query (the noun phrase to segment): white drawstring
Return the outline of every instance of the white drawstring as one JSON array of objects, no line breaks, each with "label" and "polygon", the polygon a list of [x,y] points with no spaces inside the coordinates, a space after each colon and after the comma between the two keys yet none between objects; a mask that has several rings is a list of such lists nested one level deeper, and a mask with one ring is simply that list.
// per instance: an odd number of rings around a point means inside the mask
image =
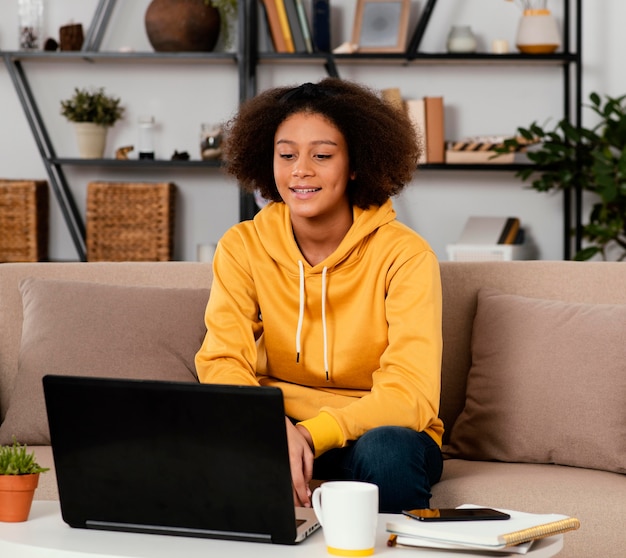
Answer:
[{"label": "white drawstring", "polygon": [[301,348],[301,336],[304,314],[305,293],[304,276],[304,267],[302,261],[298,259],[299,271],[299,313],[296,336],[296,354],[297,352],[296,362],[299,363]]},{"label": "white drawstring", "polygon": [[[304,267],[302,261],[298,259],[299,273],[299,314],[296,335],[296,363],[299,363],[301,351],[301,337],[304,317],[305,295],[305,282]],[[327,382],[329,379],[328,346],[327,334],[326,311],[326,299],[327,285],[326,281],[327,273],[327,267],[325,266],[322,271],[322,299],[321,303],[322,309],[323,340],[324,360],[324,365]]]},{"label": "white drawstring", "polygon": [[327,267],[325,266],[322,272],[322,314],[323,336],[324,358],[324,363],[326,378],[327,382],[329,380],[328,347],[327,338],[326,313],[326,293],[327,287],[326,283]]}]

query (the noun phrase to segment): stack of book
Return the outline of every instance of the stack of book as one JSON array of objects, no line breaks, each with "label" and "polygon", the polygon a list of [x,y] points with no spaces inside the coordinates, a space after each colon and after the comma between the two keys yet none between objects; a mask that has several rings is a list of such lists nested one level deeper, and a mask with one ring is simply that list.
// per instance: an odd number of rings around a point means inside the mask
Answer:
[{"label": "stack of book", "polygon": [[315,50],[312,30],[304,4],[304,0],[260,0],[262,16],[266,21],[274,51],[278,53],[311,53]]},{"label": "stack of book", "polygon": [[[509,520],[499,521],[423,522],[412,519],[401,518],[395,521],[386,522],[386,530],[390,533],[389,546],[397,545],[454,550],[462,552],[478,552],[486,554],[526,554],[535,542],[542,539],[556,536],[581,527],[578,519],[559,514],[537,514],[501,509],[511,516]],[[558,551],[562,545],[562,539],[551,540]],[[469,505],[460,507],[476,507]]]},{"label": "stack of book", "polygon": [[406,112],[413,124],[422,145],[422,155],[418,163],[440,164],[445,162],[444,107],[443,96],[426,96],[422,98],[403,100],[399,88],[387,88],[382,90],[382,97],[389,103]]}]

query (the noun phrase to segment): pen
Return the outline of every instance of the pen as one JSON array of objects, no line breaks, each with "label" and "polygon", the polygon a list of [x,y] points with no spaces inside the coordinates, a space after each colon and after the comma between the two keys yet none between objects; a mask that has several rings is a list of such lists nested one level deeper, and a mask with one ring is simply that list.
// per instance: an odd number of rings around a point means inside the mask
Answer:
[{"label": "pen", "polygon": [[397,535],[395,534],[391,534],[388,539],[387,544],[388,547],[395,547],[397,542]]}]

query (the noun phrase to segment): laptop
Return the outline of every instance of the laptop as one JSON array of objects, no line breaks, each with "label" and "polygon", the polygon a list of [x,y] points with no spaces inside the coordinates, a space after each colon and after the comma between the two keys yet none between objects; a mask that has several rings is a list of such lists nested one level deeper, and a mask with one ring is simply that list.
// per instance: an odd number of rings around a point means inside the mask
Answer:
[{"label": "laptop", "polygon": [[282,393],[278,388],[48,375],[42,378],[63,521],[72,527],[227,539],[284,544],[299,542],[320,527],[311,508],[294,508]]}]

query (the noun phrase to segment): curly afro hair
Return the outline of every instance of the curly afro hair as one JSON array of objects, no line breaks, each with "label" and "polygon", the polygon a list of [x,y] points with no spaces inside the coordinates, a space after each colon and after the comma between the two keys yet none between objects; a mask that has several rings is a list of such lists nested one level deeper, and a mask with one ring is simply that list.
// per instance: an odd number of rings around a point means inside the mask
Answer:
[{"label": "curly afro hair", "polygon": [[380,205],[401,191],[411,179],[422,149],[414,128],[405,112],[384,101],[377,93],[362,85],[336,78],[326,78],[316,83],[306,83],[297,87],[279,87],[266,90],[242,104],[236,116],[225,125],[225,139],[223,150],[226,171],[236,177],[242,188],[250,192],[257,190],[266,199],[278,202],[282,201],[276,186],[273,173],[274,137],[277,129],[284,120],[296,113],[307,112],[322,115],[335,125],[345,138],[348,146],[351,171],[356,172],[356,178],[349,183],[347,191],[352,204],[364,209],[372,205]]}]

